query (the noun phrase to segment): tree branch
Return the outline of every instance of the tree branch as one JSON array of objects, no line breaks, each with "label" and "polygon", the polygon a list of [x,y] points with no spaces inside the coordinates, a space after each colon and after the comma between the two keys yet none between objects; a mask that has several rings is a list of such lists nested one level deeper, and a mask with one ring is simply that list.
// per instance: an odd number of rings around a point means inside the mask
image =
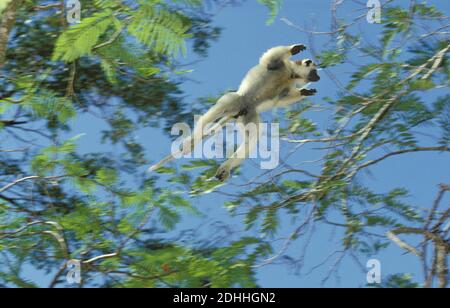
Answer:
[{"label": "tree branch", "polygon": [[446,147],[419,147],[417,148],[401,150],[389,153],[377,159],[369,161],[359,166],[358,166],[357,170],[360,170],[372,165],[376,164],[390,157],[403,154],[417,152],[438,151],[442,151],[442,152],[446,151],[450,151],[450,148]]},{"label": "tree branch", "polygon": [[12,0],[7,6],[3,12],[0,21],[0,68],[3,66],[6,58],[6,54],[9,37],[9,35],[16,22],[16,13],[19,8],[23,4],[24,0]]},{"label": "tree branch", "polygon": [[33,180],[41,179],[44,180],[54,180],[66,177],[65,175],[61,176],[54,176],[48,177],[34,176],[30,176],[19,179],[7,185],[0,189],[0,193],[2,193],[19,184],[26,181]]}]

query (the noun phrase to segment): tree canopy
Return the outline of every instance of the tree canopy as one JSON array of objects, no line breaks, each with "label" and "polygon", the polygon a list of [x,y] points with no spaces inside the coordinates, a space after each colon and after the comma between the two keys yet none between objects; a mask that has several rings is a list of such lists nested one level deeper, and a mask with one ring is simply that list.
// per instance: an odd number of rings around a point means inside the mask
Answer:
[{"label": "tree canopy", "polygon": [[[207,57],[209,48],[220,35],[221,29],[213,25],[214,15],[205,12],[206,5],[238,5],[239,1],[163,0],[96,0],[83,3],[83,17],[77,25],[66,24],[64,1],[4,0],[0,2],[0,222],[0,285],[24,287],[65,287],[68,260],[79,260],[83,271],[82,286],[123,287],[257,287],[256,274],[261,267],[281,262],[300,267],[304,256],[294,258],[287,253],[291,244],[301,242],[307,248],[316,227],[334,226],[340,236],[340,247],[330,255],[337,258],[324,283],[346,256],[358,262],[360,256],[371,256],[391,245],[398,245],[408,253],[417,255],[424,267],[424,279],[414,281],[403,272],[392,276],[381,287],[448,286],[449,224],[450,209],[444,198],[450,187],[448,182],[436,188],[437,199],[430,205],[409,204],[406,198],[409,193],[404,187],[395,187],[383,193],[374,191],[361,180],[373,167],[391,158],[420,152],[448,154],[450,150],[449,39],[449,17],[431,5],[409,1],[411,6],[402,6],[388,0],[384,6],[377,45],[368,43],[357,25],[365,22],[366,15],[350,20],[338,17],[340,1],[331,1],[335,10],[329,31],[321,32],[297,26],[296,21],[281,19],[285,24],[309,37],[311,50],[336,89],[335,96],[321,99],[320,106],[307,102],[276,116],[282,124],[281,138],[285,155],[305,150],[315,154],[315,164],[284,164],[275,170],[261,173],[254,179],[242,179],[238,188],[229,188],[212,179],[219,162],[210,160],[197,160],[181,165],[176,163],[150,176],[141,171],[150,165],[144,144],[134,138],[135,131],[151,126],[166,132],[174,123],[189,120],[192,113],[207,108],[217,93],[204,93],[211,96],[192,108],[182,102],[184,94],[180,87],[189,75],[189,70],[177,60],[190,49],[201,59]],[[225,206],[233,217],[241,217],[245,230],[228,240],[228,231],[207,234],[206,238],[191,237],[178,228],[182,221],[202,217],[201,210],[192,205],[192,199],[206,197],[212,194],[227,196]],[[83,125],[80,119],[96,119],[105,147],[118,150],[93,149],[88,153],[80,152],[77,143],[84,135],[72,136]],[[269,9],[268,26],[278,19],[283,0],[257,0]],[[322,108],[329,118],[325,129],[310,117],[310,112]],[[24,274],[30,267],[50,278],[43,282],[32,281]],[[349,78],[337,77],[339,68],[346,63],[353,64]],[[296,226],[286,234],[281,220],[291,218]],[[434,137],[425,140],[422,136],[430,130]],[[327,38],[318,45],[314,44],[318,36]],[[406,236],[416,236],[409,242],[402,238]],[[283,246],[274,246],[281,236]]]}]

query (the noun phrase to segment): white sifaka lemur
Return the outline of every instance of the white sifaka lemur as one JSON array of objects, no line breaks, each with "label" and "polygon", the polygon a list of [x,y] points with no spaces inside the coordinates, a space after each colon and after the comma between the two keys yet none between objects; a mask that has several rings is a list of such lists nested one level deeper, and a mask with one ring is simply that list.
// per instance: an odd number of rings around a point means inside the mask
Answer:
[{"label": "white sifaka lemur", "polygon": [[[204,132],[204,128],[218,120],[215,130],[225,125],[227,121],[236,121],[245,125],[252,123],[259,129],[260,113],[275,108],[289,106],[301,100],[305,97],[314,95],[317,91],[313,89],[302,89],[307,83],[320,81],[316,64],[311,60],[292,61],[291,57],[305,50],[305,46],[301,44],[289,46],[281,46],[270,49],[262,56],[258,64],[247,73],[237,92],[230,92],[221,97],[215,105],[199,119],[192,136],[183,143],[182,154],[189,154],[194,148],[208,134]],[[215,177],[221,181],[225,181],[229,178],[232,169],[238,167],[257,145],[260,134],[259,130],[255,136],[246,135],[243,142],[232,156],[219,167]],[[174,155],[170,155],[159,163],[151,167],[149,171],[154,171],[172,159]]]}]

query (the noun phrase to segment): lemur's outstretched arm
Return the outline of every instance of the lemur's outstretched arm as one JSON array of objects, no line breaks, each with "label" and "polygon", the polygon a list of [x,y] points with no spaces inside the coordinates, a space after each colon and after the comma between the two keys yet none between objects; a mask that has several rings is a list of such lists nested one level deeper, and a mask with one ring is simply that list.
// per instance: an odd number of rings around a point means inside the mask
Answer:
[{"label": "lemur's outstretched arm", "polygon": [[289,59],[290,57],[299,53],[307,49],[303,44],[296,44],[298,45],[286,46],[281,46],[275,47],[269,50],[262,56],[260,60],[260,64],[270,70],[276,70],[280,68],[284,65],[285,61]]},{"label": "lemur's outstretched arm", "polygon": [[300,90],[296,88],[292,88],[286,96],[281,97],[275,104],[276,109],[277,108],[285,108],[300,101],[309,96],[313,96],[317,93],[317,89],[302,89]]}]

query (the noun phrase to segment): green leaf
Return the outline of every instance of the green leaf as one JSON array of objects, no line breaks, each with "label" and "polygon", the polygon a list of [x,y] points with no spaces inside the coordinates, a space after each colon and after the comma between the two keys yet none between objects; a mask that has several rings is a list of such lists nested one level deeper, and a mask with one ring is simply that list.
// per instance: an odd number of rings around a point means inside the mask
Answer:
[{"label": "green leaf", "polygon": [[177,56],[180,51],[185,55],[186,51],[185,39],[192,36],[188,33],[190,25],[183,16],[175,12],[169,11],[157,5],[159,1],[141,1],[138,10],[132,14],[133,19],[128,27],[128,31],[142,43],[151,48],[153,52],[158,53],[165,54],[169,56]]},{"label": "green leaf", "polygon": [[180,220],[180,216],[176,211],[164,206],[159,206],[158,216],[161,223],[165,228],[169,230],[173,230],[175,226]]},{"label": "green leaf", "polygon": [[420,79],[409,82],[409,85],[412,91],[424,91],[429,90],[434,88],[435,86],[434,82],[428,79]]},{"label": "green leaf", "polygon": [[25,102],[24,106],[30,109],[33,114],[35,118],[43,118],[49,120],[56,118],[60,123],[64,124],[75,117],[77,113],[75,108],[72,103],[68,98],[64,97],[59,97],[54,93],[50,91],[45,90],[41,90],[40,92],[35,94],[28,100]]},{"label": "green leaf", "polygon": [[117,181],[117,173],[115,170],[109,169],[101,169],[97,172],[96,177],[96,181],[103,185],[109,186],[113,184]]},{"label": "green leaf", "polygon": [[81,23],[70,27],[70,28],[61,34],[56,43],[54,52],[52,57],[53,61],[62,60],[66,62],[71,62],[83,56],[92,54],[92,49],[98,44],[101,37],[114,22],[111,11],[107,10],[95,13],[90,17],[82,19]]},{"label": "green leaf", "polygon": [[258,2],[262,4],[268,8],[270,12],[270,16],[268,20],[267,19],[267,24],[269,25],[273,24],[273,23],[278,15],[281,8],[284,2],[284,0],[258,0]]},{"label": "green leaf", "polygon": [[318,57],[320,61],[320,66],[323,68],[331,67],[340,64],[344,63],[346,57],[345,53],[336,51],[337,50],[329,50],[322,52],[320,56]]}]

